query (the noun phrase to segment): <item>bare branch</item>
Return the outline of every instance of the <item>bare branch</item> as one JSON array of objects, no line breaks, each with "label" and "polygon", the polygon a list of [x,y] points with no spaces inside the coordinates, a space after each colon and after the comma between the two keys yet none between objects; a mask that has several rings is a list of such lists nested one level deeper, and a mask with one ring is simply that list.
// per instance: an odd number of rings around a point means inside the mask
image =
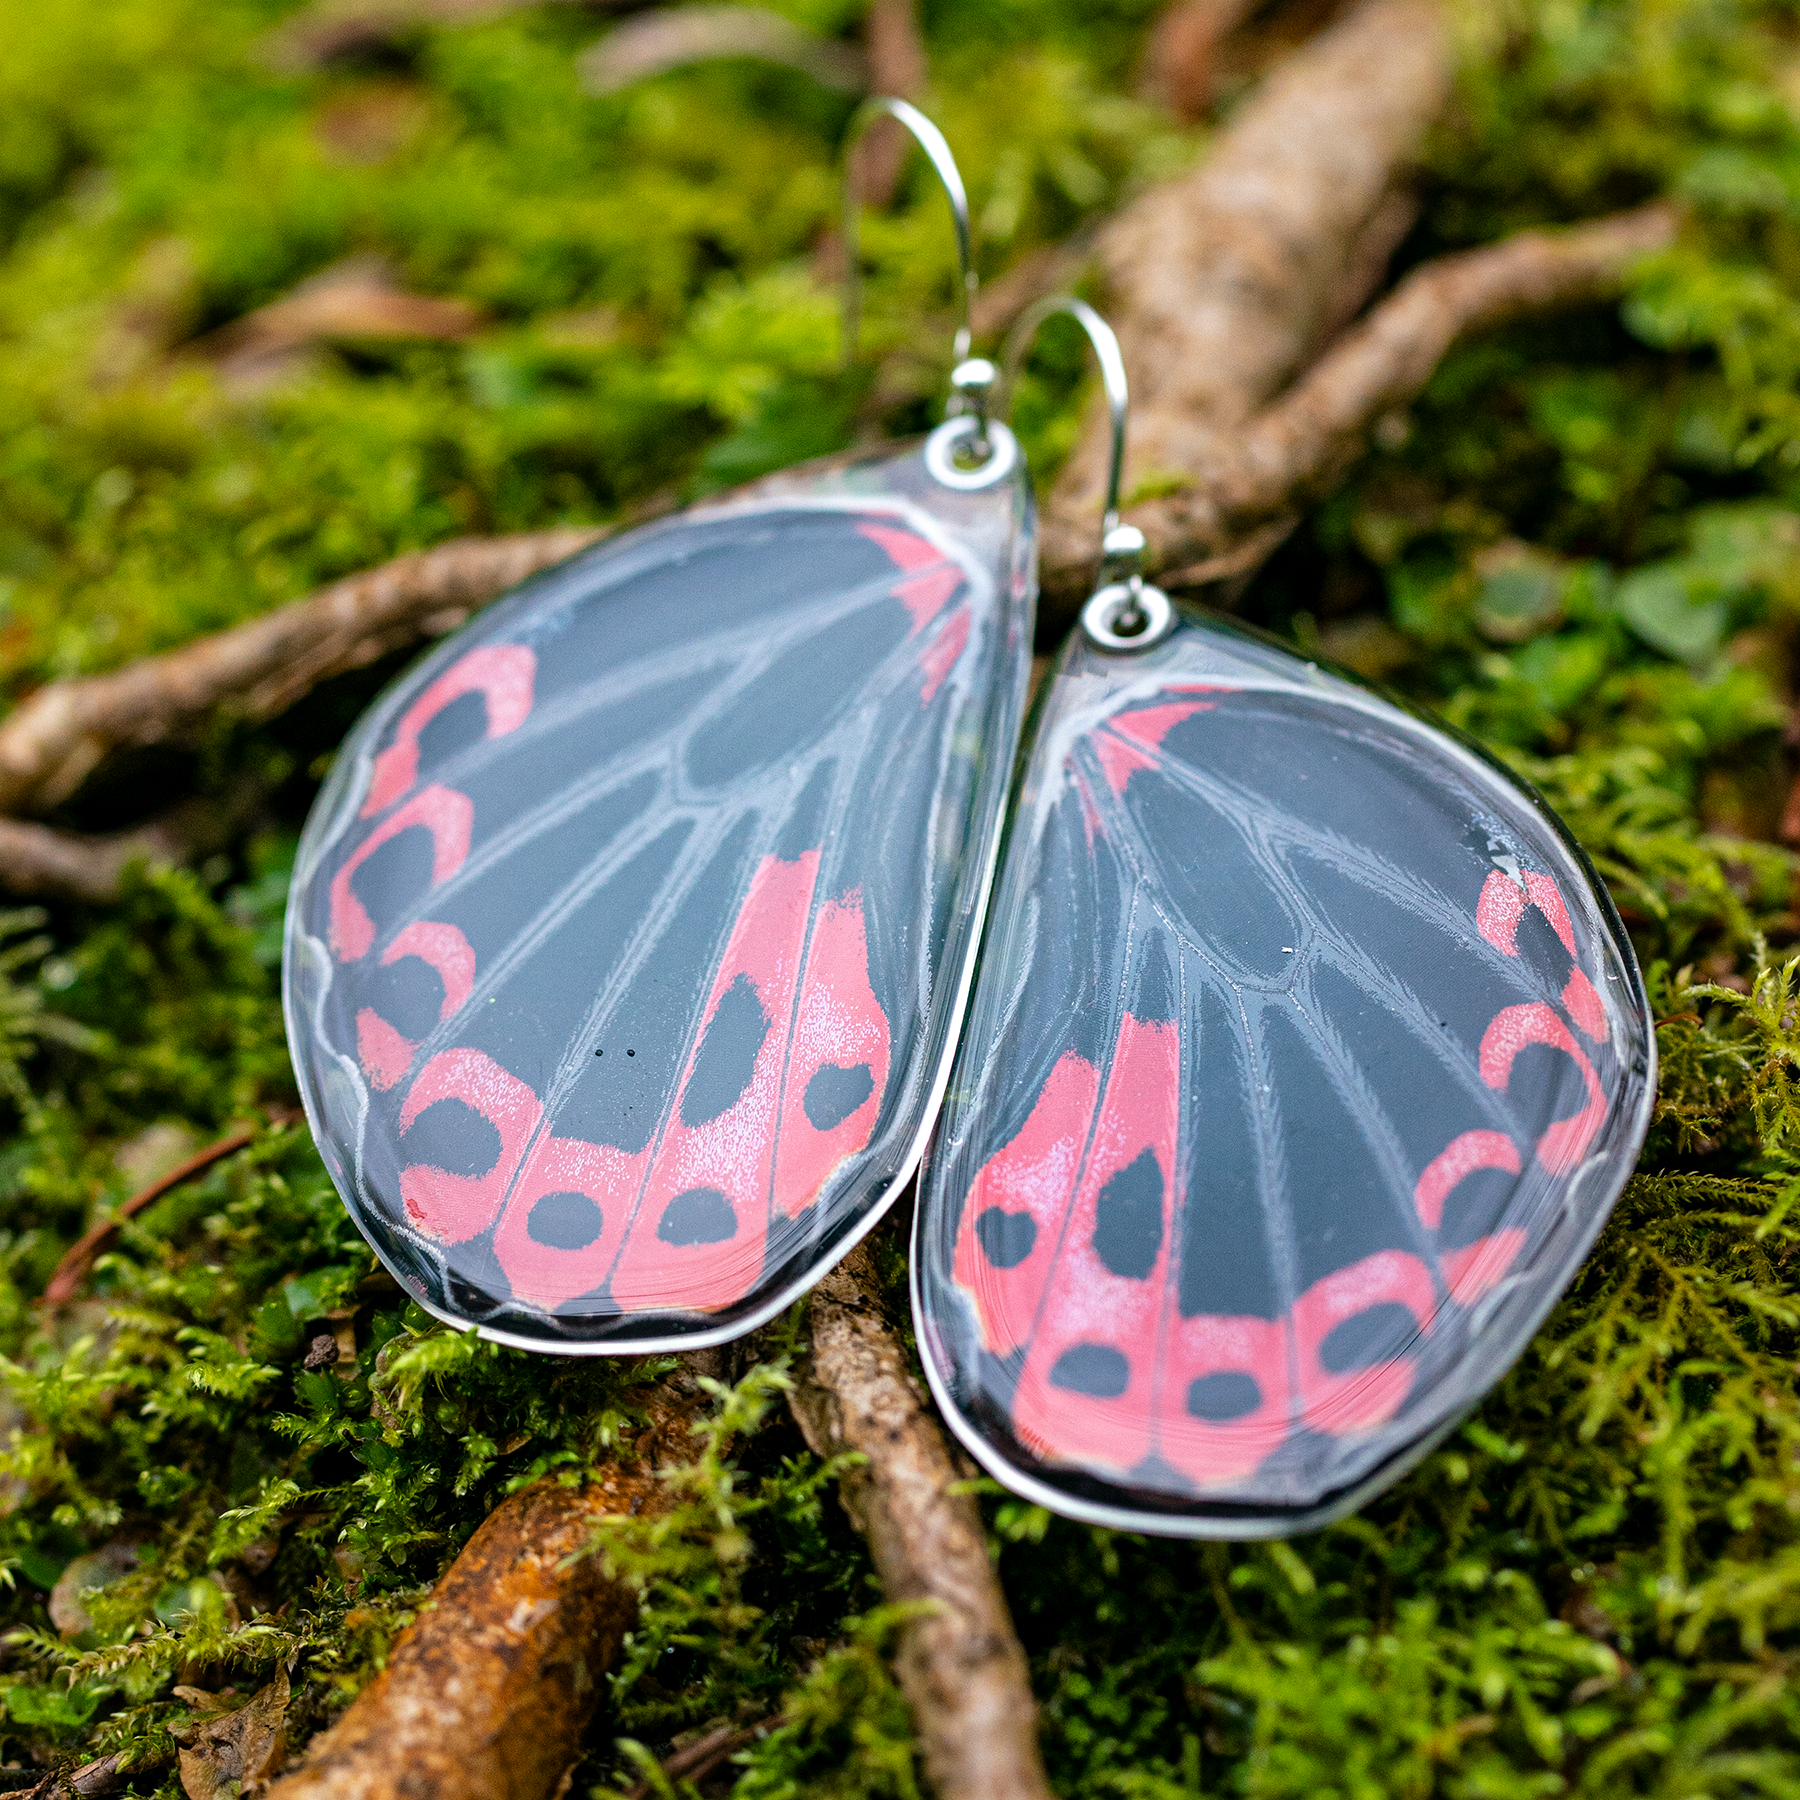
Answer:
[{"label": "bare branch", "polygon": [[[1451,49],[1434,0],[1363,0],[1349,15],[1281,63],[1238,109],[1196,169],[1147,193],[1105,228],[1099,245],[1132,384],[1134,402],[1127,490],[1208,467],[1219,443],[1290,380],[1316,339],[1358,242],[1410,163],[1450,91]],[[1052,597],[1069,600],[1092,569],[1105,472],[1105,434],[1096,415],[1045,509],[1044,565]]]},{"label": "bare branch", "polygon": [[[278,70],[300,72],[392,42],[408,32],[427,27],[450,27],[475,24],[538,4],[540,0],[315,0],[288,18],[263,40],[263,55],[268,64]],[[634,0],[573,0],[597,10],[625,10]]]},{"label": "bare branch", "polygon": [[313,345],[335,341],[458,341],[479,328],[485,316],[476,306],[456,298],[412,293],[401,287],[386,260],[376,256],[357,256],[329,267],[280,298],[207,335],[191,347],[193,352],[213,360],[226,383],[239,391],[262,386],[303,363]]},{"label": "bare branch", "polygon": [[[94,1258],[114,1240],[123,1221],[138,1213],[158,1199],[254,1141],[259,1133],[256,1127],[244,1127],[214,1142],[133,1194],[81,1237],[61,1258],[41,1297],[48,1313],[75,1297]],[[279,1112],[271,1116],[270,1125],[277,1128],[298,1118],[298,1114]]]},{"label": "bare branch", "polygon": [[900,1679],[913,1707],[926,1767],[939,1800],[1051,1800],[1036,1737],[1036,1713],[1024,1655],[1014,1632],[975,1503],[964,1491],[941,1432],[908,1369],[904,1349],[882,1314],[879,1289],[866,1247],[857,1249],[817,1285],[810,1300],[811,1364],[790,1402],[809,1443],[823,1456],[858,1451],[867,1461],[841,1480],[843,1503],[867,1540],[889,1602],[931,1601],[935,1610],[906,1626],[897,1663]]},{"label": "bare branch", "polygon": [[[870,92],[913,101],[922,97],[928,75],[927,58],[915,0],[870,0],[864,26]],[[911,137],[894,120],[876,120],[856,152],[856,191],[865,204],[881,208],[893,200],[912,145]]]},{"label": "bare branch", "polygon": [[263,796],[257,783],[245,781],[221,797],[189,799],[143,826],[112,834],[90,836],[0,817],[0,889],[22,897],[108,903],[118,899],[126,869],[137,863],[165,867],[181,865],[225,847],[257,809]]},{"label": "bare branch", "polygon": [[829,87],[855,92],[864,91],[870,78],[867,61],[859,51],[812,32],[763,7],[731,4],[694,4],[646,13],[620,24],[580,60],[583,82],[589,91],[605,95],[652,76],[700,62],[730,58],[748,58],[792,68]]},{"label": "bare branch", "polygon": [[507,1499],[483,1522],[397,1644],[383,1671],[337,1724],[314,1741],[302,1766],[266,1790],[267,1800],[395,1800],[424,1794],[436,1800],[549,1800],[575,1759],[605,1673],[637,1616],[637,1591],[608,1572],[604,1557],[586,1552],[600,1520],[660,1510],[670,1495],[656,1471],[693,1459],[690,1430],[704,1398],[692,1378],[677,1372],[643,1395],[652,1419],[630,1459],[609,1466],[583,1487],[564,1487],[551,1476]]},{"label": "bare branch", "polygon": [[1211,107],[1217,70],[1217,53],[1222,40],[1254,11],[1257,0],[1174,0],[1157,19],[1147,43],[1139,85],[1143,97],[1192,122],[1203,118]]},{"label": "bare branch", "polygon": [[1196,554],[1219,556],[1315,499],[1358,451],[1373,423],[1415,398],[1456,339],[1518,316],[1595,299],[1616,291],[1632,264],[1672,240],[1678,220],[1673,207],[1657,204],[1571,229],[1526,231],[1491,247],[1437,259],[1415,270],[1287,392],[1230,439],[1217,438],[1183,490],[1138,507],[1131,515],[1149,535],[1160,561],[1175,565]]},{"label": "bare branch", "polygon": [[[478,606],[527,576],[566,558],[605,534],[596,530],[566,529],[511,537],[456,539],[340,581],[303,601],[111,674],[52,683],[31,694],[0,726],[0,814],[43,813],[71,796],[103,757],[116,749],[158,743],[226,706],[248,718],[271,717],[327,676],[366,664],[392,649],[455,628]],[[70,840],[24,834],[0,849],[0,868],[42,869],[50,886],[13,891],[81,891],[86,875],[56,847]],[[108,844],[120,867],[135,853],[156,857],[164,849],[153,827],[115,839],[87,841]]]}]

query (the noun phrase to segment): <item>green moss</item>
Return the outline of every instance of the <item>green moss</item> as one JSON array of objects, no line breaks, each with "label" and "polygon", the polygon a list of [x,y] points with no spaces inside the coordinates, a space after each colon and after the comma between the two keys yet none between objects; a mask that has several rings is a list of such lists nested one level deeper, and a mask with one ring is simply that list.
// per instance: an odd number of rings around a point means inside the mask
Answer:
[{"label": "green moss", "polygon": [[[1495,1395],[1419,1470],[1349,1523],[1285,1546],[1196,1547],[1108,1536],[989,1492],[996,1555],[1031,1658],[1058,1792],[1097,1796],[1800,1794],[1800,1030],[1796,858],[1777,841],[1800,599],[1800,14],[1749,0],[1518,0],[1465,11],[1466,69],[1403,260],[1671,192],[1690,206],[1677,246],[1645,268],[1624,305],[1523,325],[1467,345],[1255,584],[1247,613],[1438,707],[1546,788],[1610,881],[1649,971],[1662,1051],[1662,1100],[1641,1171],[1569,1296]],[[257,56],[275,3],[0,4],[0,650],[8,692],[183,641],[400,550],[457,533],[616,518],[653,496],[695,494],[846,440],[878,403],[838,371],[834,307],[811,273],[847,102],[748,65],[691,71],[601,101],[580,93],[572,58],[603,26],[585,10],[547,5],[458,30],[418,30],[385,59],[286,77]],[[298,819],[375,670],[259,731],[223,728],[189,755],[105,771],[81,818],[128,817],[146,786],[220,793],[249,776],[269,798],[270,828],[195,875],[141,881],[118,909],[0,919],[0,1334],[12,1437],[0,1471],[0,1759],[131,1753],[139,1792],[176,1791],[170,1758],[194,1688],[248,1690],[291,1661],[296,1740],[342,1707],[484,1513],[518,1484],[606,1457],[641,1369],[521,1357],[430,1324],[375,1269],[300,1130],[278,1129],[130,1221],[74,1306],[47,1322],[34,1304],[64,1247],[159,1166],[292,1095],[275,992],[279,915]],[[646,1611],[594,1726],[580,1791],[636,1781],[678,1733],[726,1719],[778,1721],[739,1761],[742,1797],[918,1793],[910,1720],[887,1661],[898,1621],[780,1398],[791,1342],[779,1332],[716,1400],[718,1428],[667,1514],[594,1545],[644,1584]],[[1123,95],[1150,6],[946,0],[927,7],[939,115],[966,164],[989,271],[1070,230],[1187,152],[1189,141]],[[475,303],[488,321],[467,343],[330,348],[272,389],[233,392],[187,344],[340,259],[378,253],[413,287]],[[916,173],[895,212],[869,222],[871,340],[920,347],[879,423],[916,426],[940,380],[951,259],[941,201]],[[1040,467],[1072,441],[1083,352],[1050,335],[1020,413]],[[58,1577],[75,1568],[89,1623],[64,1638],[46,1609]],[[812,0],[793,15],[848,30],[855,7]],[[354,1345],[334,1367],[303,1366],[324,1334]]]}]

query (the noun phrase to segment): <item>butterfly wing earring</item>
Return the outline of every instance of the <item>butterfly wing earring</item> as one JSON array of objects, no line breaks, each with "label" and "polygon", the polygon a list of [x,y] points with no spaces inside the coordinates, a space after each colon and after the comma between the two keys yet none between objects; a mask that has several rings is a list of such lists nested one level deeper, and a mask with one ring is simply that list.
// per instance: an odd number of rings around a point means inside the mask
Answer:
[{"label": "butterfly wing earring", "polygon": [[1115,426],[1104,576],[1056,665],[1036,722],[965,1035],[916,1214],[912,1273],[920,1350],[937,1399],[973,1454],[1012,1489],[1064,1514],[1124,1529],[1212,1537],[1277,1536],[1342,1516],[1416,1462],[1509,1367],[1572,1277],[1635,1163],[1654,1098],[1654,1033],[1630,942],[1590,864],[1542,798],[1468,741],[1255,633],[1175,606],[1134,572],[1143,538],[1115,521],[1126,390],[1113,334],[1080,303],[1055,302],[1022,318],[1006,359],[1010,370],[1048,310],[1075,311],[1101,351]]},{"label": "butterfly wing earring", "polygon": [[[973,410],[954,415],[919,448],[762,483],[753,496],[628,533],[533,580],[487,610],[391,686],[346,740],[303,837],[288,919],[284,979],[289,1038],[311,1126],[339,1191],[374,1248],[420,1305],[505,1343],[564,1352],[689,1348],[734,1337],[774,1314],[868,1230],[911,1175],[942,1090],[966,998],[1028,679],[1036,570],[1030,500],[1011,435]],[[926,150],[953,204],[963,279],[957,358],[966,358],[971,274],[966,197],[945,140],[914,108],[883,98],[863,108],[852,134],[883,113],[900,121]],[[982,397],[992,365],[958,360],[957,395]],[[854,204],[846,233],[854,320]]]}]

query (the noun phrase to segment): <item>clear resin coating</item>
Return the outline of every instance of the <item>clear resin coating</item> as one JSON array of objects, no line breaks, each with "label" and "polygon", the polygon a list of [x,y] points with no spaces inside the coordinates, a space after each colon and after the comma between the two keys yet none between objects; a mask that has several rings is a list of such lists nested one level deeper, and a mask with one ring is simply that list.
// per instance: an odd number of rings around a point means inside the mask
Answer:
[{"label": "clear resin coating", "polygon": [[306,830],[289,915],[285,978],[290,1041],[314,1132],[341,1193],[373,1246],[422,1305],[502,1340],[564,1351],[694,1345],[733,1337],[774,1313],[866,1231],[915,1165],[956,1039],[1028,675],[1034,581],[1028,492],[1018,479],[966,494],[936,484],[916,452],[642,530],[580,556],[500,600],[393,686],[348,739]]},{"label": "clear resin coating", "polygon": [[1141,655],[1109,656],[1076,638],[1055,671],[1005,855],[974,1001],[916,1216],[914,1282],[921,1352],[941,1404],[985,1466],[1018,1491],[1071,1515],[1133,1529],[1218,1536],[1274,1535],[1339,1516],[1405,1469],[1503,1373],[1574,1273],[1632,1168],[1652,1103],[1654,1039],[1630,944],[1593,873],[1542,800],[1471,747],[1358,686],[1225,625],[1185,615],[1171,638]]}]

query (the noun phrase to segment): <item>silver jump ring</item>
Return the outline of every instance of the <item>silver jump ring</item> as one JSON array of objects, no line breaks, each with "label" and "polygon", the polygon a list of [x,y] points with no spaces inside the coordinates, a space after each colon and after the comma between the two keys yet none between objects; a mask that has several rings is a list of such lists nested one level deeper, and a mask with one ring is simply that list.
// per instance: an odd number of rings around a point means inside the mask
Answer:
[{"label": "silver jump ring", "polygon": [[1141,569],[1146,543],[1141,530],[1120,523],[1119,512],[1129,400],[1128,383],[1120,345],[1114,331],[1089,304],[1072,296],[1052,296],[1026,309],[1009,333],[1003,353],[996,411],[1008,414],[1020,369],[1038,330],[1047,319],[1059,314],[1071,317],[1083,327],[1099,363],[1109,411],[1111,439],[1101,538],[1100,583],[1081,613],[1082,628],[1095,646],[1111,652],[1140,652],[1168,636],[1178,620],[1167,594],[1143,581]]},{"label": "silver jump ring", "polygon": [[[1017,465],[1019,455],[1015,437],[1006,425],[992,419],[984,425],[975,417],[964,415],[947,419],[928,436],[923,453],[927,469],[940,484],[959,491],[974,491],[991,487],[1010,475]],[[983,459],[966,465],[957,460],[964,449]]]}]

